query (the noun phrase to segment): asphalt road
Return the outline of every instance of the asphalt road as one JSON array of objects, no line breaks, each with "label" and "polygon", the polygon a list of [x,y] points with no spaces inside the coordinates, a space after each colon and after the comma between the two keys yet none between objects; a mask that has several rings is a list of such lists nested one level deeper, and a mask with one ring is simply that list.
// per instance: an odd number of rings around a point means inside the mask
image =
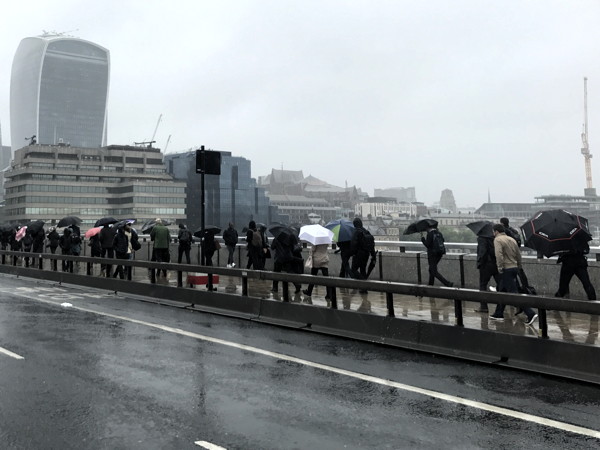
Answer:
[{"label": "asphalt road", "polygon": [[257,449],[312,448],[316,449],[391,448],[479,448],[578,449],[600,448],[600,387],[502,368],[498,368],[380,346],[154,304],[148,299],[0,275],[0,449],[173,449],[224,448]]}]

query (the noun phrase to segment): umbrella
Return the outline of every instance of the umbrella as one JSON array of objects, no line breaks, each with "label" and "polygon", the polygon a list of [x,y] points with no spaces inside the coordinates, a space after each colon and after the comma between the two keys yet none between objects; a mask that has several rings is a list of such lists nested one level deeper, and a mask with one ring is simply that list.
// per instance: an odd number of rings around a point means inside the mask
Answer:
[{"label": "umbrella", "polygon": [[15,240],[18,241],[20,241],[25,235],[27,230],[27,226],[22,226],[17,232],[15,236]]},{"label": "umbrella", "polygon": [[301,227],[298,239],[306,241],[314,245],[331,244],[334,235],[333,231],[330,230],[322,226],[317,224],[307,225]]},{"label": "umbrella", "polygon": [[87,231],[86,232],[84,236],[88,239],[98,234],[99,234],[103,227],[93,227],[95,228],[91,228]]},{"label": "umbrella", "polygon": [[1,225],[0,226],[0,233],[12,233],[13,230],[15,230],[17,226],[14,224],[5,223]]},{"label": "umbrella", "polygon": [[271,234],[281,243],[286,246],[294,246],[298,239],[298,230],[295,228],[284,224],[278,223],[273,223],[268,229]]},{"label": "umbrella", "polygon": [[[213,225],[206,225],[204,228],[204,234],[207,235],[213,235],[213,236],[221,232],[221,228]],[[199,238],[203,238],[202,232],[202,228],[200,227],[194,232],[194,236]]]},{"label": "umbrella", "polygon": [[61,227],[67,227],[73,225],[77,225],[81,224],[82,220],[78,217],[74,216],[66,216],[60,220],[56,226],[60,228]]},{"label": "umbrella", "polygon": [[35,235],[36,234],[42,230],[45,222],[40,220],[36,220],[28,223],[25,226],[31,235]]},{"label": "umbrella", "polygon": [[126,225],[127,224],[132,224],[136,221],[133,219],[126,219],[118,222],[113,225],[114,228],[120,228]]},{"label": "umbrella", "polygon": [[[150,233],[156,224],[156,223],[155,219],[154,219],[146,221],[142,226],[141,231],[142,234],[146,234]],[[162,225],[167,226],[171,224],[171,222],[164,219],[161,219]]]},{"label": "umbrella", "polygon": [[438,223],[437,221],[433,219],[427,218],[413,223],[408,226],[402,234],[407,235],[425,231],[429,228],[433,227],[437,227]]},{"label": "umbrella", "polygon": [[367,269],[366,277],[368,278],[371,273],[374,269],[377,261],[377,254],[380,252],[376,252],[374,256],[372,256],[371,260]]},{"label": "umbrella", "polygon": [[592,239],[589,229],[587,219],[564,210],[557,210],[552,210],[538,211],[533,217],[520,227],[525,237],[525,246],[541,253],[548,257],[573,251],[585,251],[589,249],[588,241]]},{"label": "umbrella", "polygon": [[478,236],[483,237],[487,237],[494,238],[493,229],[493,225],[494,225],[491,221],[487,221],[478,221],[467,224],[466,226]]},{"label": "umbrella", "polygon": [[99,219],[96,221],[94,226],[97,227],[113,224],[117,223],[118,221],[119,220],[112,218],[114,217],[105,217],[100,219]]},{"label": "umbrella", "polygon": [[354,226],[351,221],[343,219],[339,219],[330,222],[325,225],[325,228],[329,229],[334,233],[333,240],[337,242],[342,242],[351,241],[355,230]]},{"label": "umbrella", "polygon": [[267,230],[267,226],[265,224],[261,223],[256,223],[256,229],[263,232]]}]

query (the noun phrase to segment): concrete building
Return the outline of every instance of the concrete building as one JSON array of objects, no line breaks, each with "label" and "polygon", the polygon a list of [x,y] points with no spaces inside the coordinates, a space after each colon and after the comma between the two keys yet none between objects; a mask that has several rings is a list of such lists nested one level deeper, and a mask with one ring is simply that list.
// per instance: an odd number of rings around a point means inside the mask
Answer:
[{"label": "concrete building", "polygon": [[82,229],[90,228],[98,218],[109,216],[119,219],[136,219],[138,224],[157,218],[164,218],[174,222],[185,221],[185,183],[176,182],[166,171],[161,150],[153,148],[111,145],[105,148],[84,148],[61,145],[30,145],[16,151],[10,169],[5,172],[5,219],[21,223],[33,220],[43,220],[48,225],[56,223],[64,216],[77,215],[83,220]]},{"label": "concrete building", "polygon": [[[205,175],[205,225],[214,225],[225,229],[229,222],[233,222],[239,231],[251,220],[268,225],[273,222],[281,221],[285,218],[280,217],[276,207],[271,206],[263,188],[257,186],[255,179],[251,178],[251,161],[242,157],[232,156],[231,152],[221,152],[221,175]],[[165,155],[165,163],[168,173],[187,186],[187,199],[186,208],[188,228],[194,230],[201,227],[201,175],[196,173],[196,151],[181,153]]]},{"label": "concrete building", "polygon": [[452,190],[448,189],[444,189],[441,194],[439,205],[441,209],[447,210],[451,213],[457,213],[457,208],[456,204]]},{"label": "concrete building", "polygon": [[414,203],[417,201],[415,187],[392,187],[394,188],[374,189],[374,197],[394,197],[398,203],[404,202],[409,203]]},{"label": "concrete building", "polygon": [[107,105],[109,86],[110,58],[109,51],[101,46],[81,39],[59,35],[46,34],[36,37],[29,37],[22,40],[16,52],[12,65],[10,95],[11,141],[13,153],[27,143],[31,137],[36,136],[37,143],[45,145],[69,144],[73,147],[99,148],[106,145]]}]

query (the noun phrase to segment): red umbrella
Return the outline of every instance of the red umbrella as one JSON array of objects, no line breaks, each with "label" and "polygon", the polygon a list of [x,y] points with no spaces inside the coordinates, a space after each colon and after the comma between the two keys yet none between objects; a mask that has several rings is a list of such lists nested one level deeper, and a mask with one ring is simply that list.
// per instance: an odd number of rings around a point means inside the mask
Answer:
[{"label": "red umbrella", "polygon": [[96,235],[101,231],[103,227],[93,227],[95,228],[90,228],[85,234],[85,238],[89,239],[90,238]]},{"label": "red umbrella", "polygon": [[15,239],[16,241],[20,241],[25,235],[27,230],[27,226],[24,226],[18,230],[16,234]]}]

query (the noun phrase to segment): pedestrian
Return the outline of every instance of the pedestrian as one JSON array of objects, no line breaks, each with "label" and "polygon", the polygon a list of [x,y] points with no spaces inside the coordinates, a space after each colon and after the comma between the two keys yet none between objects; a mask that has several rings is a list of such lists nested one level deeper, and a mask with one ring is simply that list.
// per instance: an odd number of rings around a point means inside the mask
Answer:
[{"label": "pedestrian", "polygon": [[[350,245],[350,252],[352,256],[351,273],[355,279],[363,280],[367,279],[367,265],[370,255],[373,259],[376,254],[374,244],[374,239],[370,232],[363,227],[363,224],[361,219],[357,217],[352,221],[355,229]],[[361,288],[360,293],[367,293],[367,291]]]},{"label": "pedestrian", "polygon": [[205,232],[201,242],[202,248],[202,256],[204,260],[203,265],[208,266],[213,266],[212,258],[217,249],[217,245],[220,249],[220,244],[216,241],[215,236],[212,232]]},{"label": "pedestrian", "polygon": [[569,287],[571,279],[575,275],[581,282],[586,293],[588,300],[596,300],[596,292],[590,280],[588,272],[588,266],[586,254],[589,253],[589,247],[586,243],[586,249],[579,251],[572,251],[559,255],[557,264],[562,263],[559,278],[559,285],[558,290],[555,294],[555,297],[564,297],[569,294]]},{"label": "pedestrian", "polygon": [[[71,255],[72,244],[71,243],[71,233],[72,235],[71,229],[65,228],[62,235],[59,240],[59,245],[61,249],[61,254],[66,256]],[[62,272],[73,272],[73,262],[62,259]]]},{"label": "pedestrian", "polygon": [[228,250],[228,254],[227,267],[230,268],[236,267],[235,266],[234,258],[235,250],[239,240],[239,236],[232,222],[229,222],[228,228],[224,231],[223,236],[224,242]]},{"label": "pedestrian", "polygon": [[[479,291],[487,291],[490,280],[494,278],[496,285],[496,290],[500,282],[500,278],[498,272],[496,262],[494,246],[494,238],[490,236],[477,236],[477,268],[479,271]],[[481,302],[479,308],[474,312],[489,313],[487,302]]]},{"label": "pedestrian", "polygon": [[522,243],[521,241],[521,237],[519,231],[509,225],[509,220],[507,217],[504,217],[500,218],[500,223],[504,226],[506,235],[513,238],[517,243],[518,247],[521,247]]},{"label": "pedestrian", "polygon": [[[157,218],[150,234],[153,244],[154,254],[157,262],[166,263],[170,263],[170,254],[169,250],[170,240],[170,233],[167,227],[163,223],[161,219]],[[167,278],[167,270],[162,268],[163,275]],[[161,269],[159,269],[156,275],[160,275]]]},{"label": "pedestrian", "polygon": [[101,245],[99,233],[97,233],[90,237],[88,244],[90,248],[90,253],[92,258],[100,258],[102,255],[102,247]]},{"label": "pedestrian", "polygon": [[[31,252],[31,251],[33,244],[33,237],[30,230],[28,229],[27,229],[25,234],[21,241],[22,241],[22,247],[23,245],[22,251],[25,252]],[[25,267],[29,267],[29,258],[27,255],[24,259],[24,261]]]},{"label": "pedestrian", "polygon": [[[99,239],[101,247],[101,257],[113,259],[115,255],[114,254],[114,238],[117,230],[108,224],[105,224],[99,233]],[[111,273],[112,265],[108,264],[101,264],[101,276],[111,277]]]},{"label": "pedestrian", "polygon": [[438,272],[438,265],[443,256],[446,252],[443,235],[437,228],[437,226],[432,226],[427,229],[426,236],[421,235],[421,240],[427,250],[429,270],[429,276],[428,285],[433,286],[436,278],[447,287],[453,287],[454,283],[449,281]]},{"label": "pedestrian", "polygon": [[[81,252],[81,242],[82,244],[81,236],[77,232],[72,230],[71,233],[71,255],[74,256],[80,256]],[[75,265],[76,272],[80,271],[79,270],[79,262],[76,262]]]},{"label": "pedestrian", "polygon": [[[273,240],[271,246],[273,262],[273,272],[278,273],[282,272],[291,273],[303,273],[303,266],[304,262],[301,256],[301,247],[296,236],[287,234],[282,234]],[[278,292],[278,281],[273,279],[272,288],[272,292]],[[301,293],[301,284],[294,283],[295,289],[295,293]]]},{"label": "pedestrian", "polygon": [[[311,269],[311,275],[316,276],[320,270],[323,276],[328,276],[328,265],[329,261],[328,248],[328,244],[319,244],[311,247],[309,257]],[[303,292],[307,296],[311,297],[314,285],[311,282]],[[328,300],[331,298],[330,293],[331,288],[327,285],[325,299]]]},{"label": "pedestrian", "polygon": [[351,241],[344,241],[342,242],[337,242],[338,250],[335,251],[335,253],[340,253],[341,261],[339,276],[341,278],[353,278],[353,274],[351,270],[350,263],[350,259],[352,256],[351,245]]},{"label": "pedestrian", "polygon": [[183,223],[179,223],[178,242],[178,264],[181,264],[182,260],[182,257],[185,253],[187,264],[191,264],[190,255],[191,246],[193,238],[192,234]]},{"label": "pedestrian", "polygon": [[[142,246],[139,243],[137,234],[131,226],[131,223],[127,222],[126,224],[118,228],[114,237],[114,241],[113,245],[117,259],[124,260],[130,260],[135,250],[139,249]],[[116,278],[118,274],[120,279],[125,279],[124,266],[118,264],[112,277]],[[127,278],[130,279],[131,270],[131,266],[127,266],[127,271],[128,275]]]},{"label": "pedestrian", "polygon": [[48,233],[47,237],[48,241],[47,247],[50,248],[50,252],[54,255],[59,244],[59,242],[60,236],[55,227],[51,227],[48,232]]},{"label": "pedestrian", "polygon": [[[521,253],[515,239],[510,237],[506,234],[504,225],[500,224],[493,225],[494,239],[494,248],[497,267],[501,281],[500,285],[503,292],[514,293],[518,293],[517,278],[519,271],[522,267]],[[488,317],[493,320],[504,321],[504,313],[505,305],[499,303],[496,307],[495,312]],[[538,316],[532,308],[524,306],[523,311],[527,317],[526,321],[527,325],[532,325]]]},{"label": "pedestrian", "polygon": [[263,242],[262,233],[257,229],[255,221],[250,221],[248,227],[246,237],[248,256],[247,268],[250,269],[251,267],[255,270],[262,270],[263,266],[261,265],[263,260],[261,254],[263,251],[264,246]]}]

